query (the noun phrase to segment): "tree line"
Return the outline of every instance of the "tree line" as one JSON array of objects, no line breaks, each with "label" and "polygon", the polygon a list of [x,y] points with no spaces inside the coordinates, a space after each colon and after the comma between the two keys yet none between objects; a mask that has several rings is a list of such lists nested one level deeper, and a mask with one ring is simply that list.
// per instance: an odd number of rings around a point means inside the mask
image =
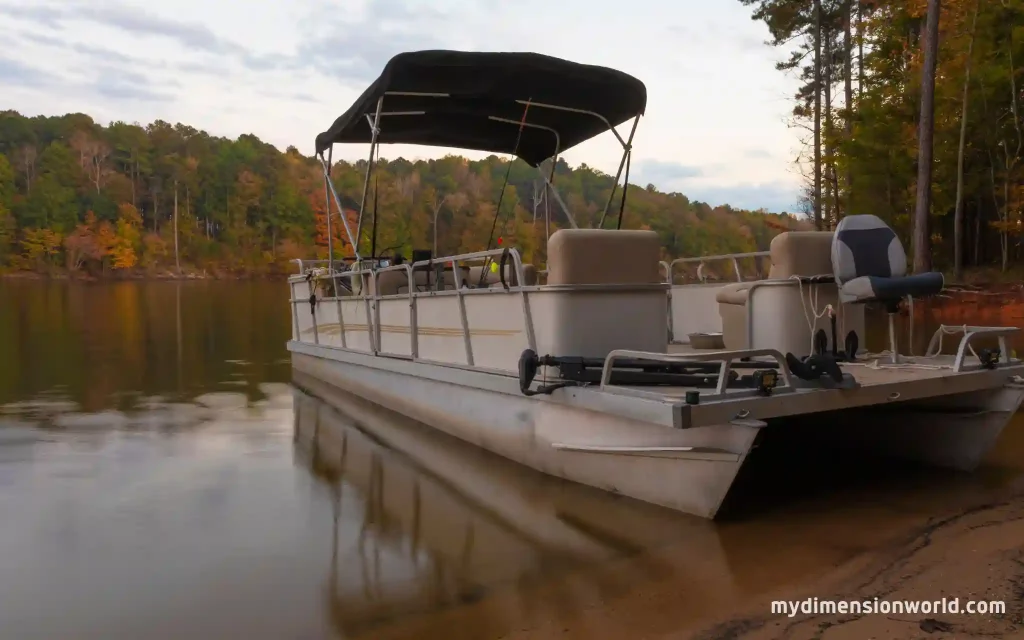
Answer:
[{"label": "tree line", "polygon": [[845,214],[872,213],[886,220],[913,249],[915,270],[950,266],[959,276],[965,266],[997,266],[1004,271],[1021,259],[1022,216],[1024,212],[1024,75],[1024,0],[739,0],[753,9],[752,18],[768,25],[773,45],[791,48],[793,55],[778,65],[779,70],[797,74],[801,80],[793,111],[793,125],[805,133],[804,149],[797,161],[806,172],[804,207],[818,228],[832,228]]},{"label": "tree line", "polygon": [[[105,127],[80,112],[59,117],[28,117],[11,110],[0,114],[0,269],[93,275],[149,273],[269,274],[293,271],[292,258],[327,257],[327,197],[321,164],[290,146],[284,152],[250,134],[231,141],[185,125],[157,121],[145,126],[116,121]],[[444,256],[497,246],[497,238],[520,249],[527,261],[544,264],[547,233],[568,225],[553,197],[549,203],[537,172],[522,162],[491,156],[478,162],[452,155],[432,160],[377,160],[368,194],[360,250],[365,255],[374,243],[379,255],[431,247]],[[653,185],[629,187],[622,228],[653,228],[663,241],[665,257],[763,250],[777,230],[797,225],[793,217],[695,202],[680,194],[659,192]],[[581,228],[597,224],[612,192],[613,178],[584,164],[574,168],[560,160],[555,168],[555,185]],[[368,161],[335,163],[330,173],[354,233]],[[332,203],[332,244],[336,258],[353,255],[337,210]],[[610,208],[606,228],[617,224],[621,186]],[[546,228],[544,211],[551,204],[551,229]],[[370,222],[375,211],[378,221],[375,240]],[[507,172],[509,179],[503,196],[501,190]]]}]

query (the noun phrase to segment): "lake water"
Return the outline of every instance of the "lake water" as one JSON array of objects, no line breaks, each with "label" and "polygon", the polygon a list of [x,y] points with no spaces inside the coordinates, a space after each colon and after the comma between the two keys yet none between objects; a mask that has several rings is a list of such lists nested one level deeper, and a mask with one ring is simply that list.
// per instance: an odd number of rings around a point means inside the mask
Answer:
[{"label": "lake water", "polygon": [[1010,426],[983,469],[973,475],[880,467],[855,475],[837,469],[793,494],[767,482],[745,491],[734,519],[711,523],[541,476],[306,379],[293,380],[285,344],[290,334],[284,284],[261,282],[133,282],[89,285],[0,280],[0,635],[7,639],[268,638],[646,638],[696,626],[767,593],[805,583],[866,550],[893,540],[928,519],[988,499],[1022,476],[1024,422]]}]

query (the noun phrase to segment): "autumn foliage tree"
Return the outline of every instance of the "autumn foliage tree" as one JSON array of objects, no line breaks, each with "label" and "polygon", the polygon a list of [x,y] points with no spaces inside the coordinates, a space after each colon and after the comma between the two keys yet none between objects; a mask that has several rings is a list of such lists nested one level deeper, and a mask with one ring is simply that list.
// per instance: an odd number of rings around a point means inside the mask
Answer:
[{"label": "autumn foliage tree", "polygon": [[[936,268],[964,266],[1008,268],[1024,259],[1020,239],[1024,224],[1024,72],[1024,0],[943,0],[938,8],[933,122],[931,143],[919,140],[922,105],[929,0],[739,0],[753,8],[752,16],[767,25],[777,46],[794,47],[792,63],[782,67],[800,72],[804,83],[794,101],[796,123],[802,126],[813,113],[814,96],[822,96],[823,137],[818,147],[812,141],[798,159],[809,175],[816,167],[826,176],[818,191],[823,203],[825,221],[852,213],[872,213],[883,218],[899,233],[905,246],[932,246],[927,255]],[[922,141],[933,156],[928,168],[920,165],[919,146]],[[812,71],[816,44],[823,49],[821,74]],[[817,32],[813,18],[815,4],[821,6],[821,33]],[[808,210],[815,195],[813,180],[809,180]],[[911,240],[915,228],[922,233],[915,244]],[[916,224],[913,217],[919,203],[922,208]],[[930,184],[918,183],[926,177],[930,166]]]},{"label": "autumn foliage tree", "polygon": [[[83,114],[29,118],[11,111],[0,112],[0,266],[49,272],[61,268],[74,273],[121,274],[139,271],[173,274],[198,271],[255,274],[288,272],[293,258],[327,257],[327,193],[320,164],[291,146],[283,152],[249,134],[229,141],[185,125],[157,121],[145,126],[116,121],[105,128]],[[432,248],[436,234],[438,253],[480,251],[500,237],[519,248],[526,261],[544,264],[547,234],[569,224],[557,203],[544,201],[536,171],[524,163],[494,156],[474,161],[454,155],[432,160],[376,160],[359,239],[361,253],[366,255],[376,239],[377,254]],[[650,227],[660,235],[667,255],[676,256],[763,250],[777,231],[768,225],[771,220],[788,228],[798,224],[791,217],[694,202],[682,195],[631,185],[622,228]],[[613,185],[612,176],[582,164],[574,169],[560,159],[555,169],[555,182],[582,227],[597,224]],[[344,222],[356,234],[367,162],[341,162],[332,166],[331,179],[345,206],[331,205],[331,239],[337,259],[354,253]],[[510,177],[495,220],[496,206],[507,171]],[[606,227],[616,225],[617,197]]]}]

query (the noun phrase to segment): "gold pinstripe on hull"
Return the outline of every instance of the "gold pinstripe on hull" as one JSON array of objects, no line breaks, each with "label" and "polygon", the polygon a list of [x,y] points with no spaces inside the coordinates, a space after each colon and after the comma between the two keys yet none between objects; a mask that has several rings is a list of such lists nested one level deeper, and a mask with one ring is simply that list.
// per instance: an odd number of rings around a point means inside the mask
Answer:
[{"label": "gold pinstripe on hull", "polygon": [[[418,335],[457,337],[463,337],[463,330],[459,328],[427,327],[418,327],[417,331]],[[470,336],[513,336],[523,334],[522,330],[481,329],[470,329]],[[326,335],[334,335],[340,333],[340,323],[325,323],[316,325],[318,333]],[[379,325],[382,333],[410,334],[410,327],[406,325]],[[346,332],[368,332],[368,325],[363,324],[344,323]],[[301,331],[301,335],[312,335],[314,329],[310,327]]]}]

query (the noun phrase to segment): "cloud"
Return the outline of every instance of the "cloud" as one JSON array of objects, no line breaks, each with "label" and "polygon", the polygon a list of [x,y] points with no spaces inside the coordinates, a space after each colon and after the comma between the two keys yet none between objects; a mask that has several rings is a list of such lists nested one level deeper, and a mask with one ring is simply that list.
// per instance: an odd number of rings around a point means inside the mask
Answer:
[{"label": "cloud", "polygon": [[173,40],[189,49],[217,53],[236,53],[245,50],[216,36],[212,31],[202,24],[177,21],[159,17],[147,11],[136,8],[114,4],[106,4],[99,6],[80,6],[73,16],[124,30],[135,34],[164,37]]},{"label": "cloud", "polygon": [[44,88],[52,85],[60,79],[56,76],[40,69],[27,65],[18,60],[11,59],[5,56],[0,56],[0,86],[36,88]]},{"label": "cloud", "polygon": [[127,55],[113,50],[81,43],[73,42],[63,39],[28,31],[24,31],[16,35],[17,39],[34,43],[49,48],[54,48],[72,52],[91,59],[113,64],[132,65],[138,64],[138,60]]},{"label": "cloud", "polygon": [[[136,37],[166,39],[193,54],[205,57],[204,61],[184,60],[171,65],[182,71],[215,74],[223,73],[228,59],[256,72],[283,70],[312,69],[339,80],[370,81],[376,76],[391,57],[403,51],[445,47],[445,42],[432,34],[450,30],[450,14],[433,7],[411,5],[401,0],[370,0],[363,11],[353,10],[340,11],[334,2],[311,0],[307,17],[300,19],[299,29],[306,35],[292,53],[259,53],[219,36],[202,23],[165,18],[145,9],[121,3],[56,5],[41,4],[30,7],[0,5],[0,15],[45,27],[47,31],[70,31],[76,22],[88,22],[117,30]],[[35,42],[109,60],[119,56],[120,61],[127,64],[137,60],[123,54],[71,42],[47,35],[23,31],[22,36]]]},{"label": "cloud", "polygon": [[765,159],[774,158],[773,154],[769,151],[765,149],[752,149],[744,151],[744,156],[751,159]]},{"label": "cloud", "polygon": [[23,20],[40,24],[51,29],[60,29],[62,14],[56,7],[38,4],[33,6],[5,5],[0,5],[0,15]]},{"label": "cloud", "polygon": [[54,30],[63,30],[75,21],[87,21],[105,25],[140,35],[166,37],[192,50],[198,49],[209,52],[222,53],[240,50],[237,46],[222,40],[204,25],[165,19],[143,10],[118,3],[107,3],[100,5],[84,4],[48,4],[40,3],[30,7],[0,5],[0,15],[6,16],[38,24]]},{"label": "cloud", "polygon": [[451,33],[453,19],[447,12],[430,6],[413,6],[401,0],[370,0],[363,12],[339,12],[331,3],[304,20],[300,28],[308,27],[310,36],[299,45],[294,61],[300,66],[313,68],[331,77],[366,82],[374,80],[391,57],[404,51],[451,47],[433,33]]},{"label": "cloud", "polygon": [[225,60],[234,60],[249,70],[264,71],[285,68],[293,61],[275,56],[256,53],[217,35],[204,24],[160,17],[144,9],[119,3],[98,5],[78,4],[65,5],[41,4],[28,8],[0,4],[0,16],[6,16],[44,28],[51,33],[82,33],[81,29],[75,29],[76,23],[84,22],[109,28],[127,35],[145,39],[161,38],[191,54],[206,58],[203,62],[181,60],[170,63],[164,60],[146,60],[108,49],[23,29],[18,30],[18,37],[47,47],[71,51],[86,57],[126,65],[137,65],[143,61],[150,67],[216,74],[224,72]]},{"label": "cloud", "polygon": [[745,33],[738,33],[732,29],[724,29],[719,25],[712,23],[705,24],[679,25],[671,25],[666,28],[674,40],[680,41],[684,44],[694,45],[694,48],[704,48],[711,47],[726,48],[739,48],[745,52],[763,54],[771,48],[764,40]]},{"label": "cloud", "polygon": [[178,83],[171,81],[165,81],[157,85],[141,74],[123,69],[106,68],[100,71],[95,84],[95,90],[102,96],[117,100],[130,100],[160,102],[173,101],[174,93],[165,89],[178,87]]},{"label": "cloud", "polygon": [[639,160],[635,165],[634,174],[639,182],[663,185],[703,176],[705,172],[699,167],[691,166],[669,161],[664,161],[652,159]]},{"label": "cloud", "polygon": [[[640,184],[652,183],[664,191],[678,191],[693,201],[700,201],[715,206],[726,204],[739,208],[754,210],[764,208],[773,212],[798,211],[799,188],[784,182],[722,184],[722,181],[734,176],[728,164],[699,167],[668,161],[648,159],[639,161],[634,164],[635,169],[630,181]],[[745,152],[745,156],[758,158],[771,157],[767,151],[755,149]]]},{"label": "cloud", "polygon": [[684,194],[692,201],[701,201],[713,206],[728,204],[736,208],[754,210],[763,208],[771,212],[799,212],[799,188],[789,184],[778,182],[779,183],[719,185],[694,185],[686,188]]}]

